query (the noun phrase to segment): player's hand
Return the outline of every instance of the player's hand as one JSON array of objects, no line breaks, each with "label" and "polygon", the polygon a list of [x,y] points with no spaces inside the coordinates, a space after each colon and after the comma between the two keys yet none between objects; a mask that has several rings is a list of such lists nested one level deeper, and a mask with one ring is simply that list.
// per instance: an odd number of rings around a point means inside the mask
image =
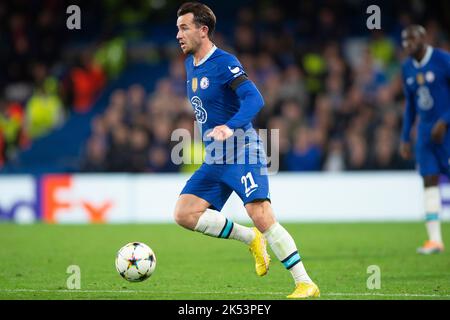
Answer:
[{"label": "player's hand", "polygon": [[435,143],[439,143],[439,144],[443,142],[445,135],[447,131],[447,124],[442,120],[438,120],[434,126],[431,132],[431,137],[433,142]]},{"label": "player's hand", "polygon": [[207,137],[211,137],[215,140],[222,141],[227,139],[233,135],[233,130],[231,130],[228,126],[224,125],[219,125],[221,126],[216,126],[208,135],[207,133]]},{"label": "player's hand", "polygon": [[400,154],[403,159],[408,160],[412,159],[412,157],[411,144],[408,142],[401,142],[400,145]]}]

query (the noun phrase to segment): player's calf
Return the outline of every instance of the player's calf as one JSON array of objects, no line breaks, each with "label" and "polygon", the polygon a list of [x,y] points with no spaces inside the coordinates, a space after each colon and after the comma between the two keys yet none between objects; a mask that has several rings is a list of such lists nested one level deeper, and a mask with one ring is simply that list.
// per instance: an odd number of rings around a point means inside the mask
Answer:
[{"label": "player's calf", "polygon": [[438,176],[424,176],[425,187],[424,194],[425,209],[426,213],[425,216],[428,239],[423,246],[417,249],[417,253],[426,254],[437,253],[442,252],[444,247],[443,244],[441,232],[440,218],[441,208],[441,199],[439,187],[437,186]]},{"label": "player's calf", "polygon": [[255,228],[251,228],[243,226],[232,221],[219,213],[216,213],[210,210],[206,210],[206,212],[201,215],[194,230],[210,236],[225,239],[234,239],[246,243],[253,255],[255,260],[255,268],[257,275],[262,276],[266,275],[269,268],[270,258],[266,249],[266,241],[261,233]]},{"label": "player's calf", "polygon": [[317,297],[321,295],[318,287],[309,277],[302,262],[295,243],[291,235],[277,222],[268,229],[264,234],[268,242],[275,254],[287,270],[289,270],[295,282],[296,286],[294,292],[287,298],[300,298]]},{"label": "player's calf", "polygon": [[307,283],[312,283],[312,281],[308,275],[303,265],[294,240],[287,230],[277,222],[271,226],[264,234],[270,246],[278,258],[283,264],[286,269],[290,271],[296,283],[302,282]]},{"label": "player's calf", "polygon": [[206,210],[199,218],[194,230],[202,233],[209,236],[225,239],[233,239],[238,240],[247,244],[251,243],[255,237],[255,232],[251,228],[240,225],[227,218],[223,215],[217,212],[213,212],[212,210]]},{"label": "player's calf", "polygon": [[[318,287],[317,290],[304,289],[307,288],[315,288],[317,287],[309,277],[303,265],[294,240],[284,227],[283,227],[277,222],[269,201],[254,201],[254,202],[246,204],[246,208],[249,215],[258,229],[262,231],[269,245],[279,260],[282,262],[286,269],[290,271],[296,284],[296,290],[295,297],[299,297],[303,295],[309,296],[311,290],[311,296],[316,296],[318,293]],[[297,293],[300,289],[301,294]]]},{"label": "player's calf", "polygon": [[174,212],[174,218],[176,223],[188,229],[199,232],[212,237],[227,239],[235,239],[249,245],[255,237],[255,233],[251,228],[235,223],[221,214],[207,209],[211,205],[206,201],[193,195],[185,194],[180,196]]}]

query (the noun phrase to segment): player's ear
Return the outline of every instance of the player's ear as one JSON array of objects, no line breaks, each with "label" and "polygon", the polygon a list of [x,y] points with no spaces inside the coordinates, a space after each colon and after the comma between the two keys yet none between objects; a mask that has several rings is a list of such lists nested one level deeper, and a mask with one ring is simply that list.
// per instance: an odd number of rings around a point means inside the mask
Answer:
[{"label": "player's ear", "polygon": [[202,38],[204,38],[208,37],[209,28],[205,25],[204,24],[201,28],[202,34]]}]

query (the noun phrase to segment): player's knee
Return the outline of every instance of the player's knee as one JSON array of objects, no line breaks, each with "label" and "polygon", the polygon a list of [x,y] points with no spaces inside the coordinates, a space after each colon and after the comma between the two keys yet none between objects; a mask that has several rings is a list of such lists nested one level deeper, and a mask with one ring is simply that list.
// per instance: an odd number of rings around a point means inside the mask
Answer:
[{"label": "player's knee", "polygon": [[176,223],[181,226],[186,227],[187,228],[189,215],[188,210],[182,207],[177,207],[174,212],[173,216]]},{"label": "player's knee", "polygon": [[270,205],[269,201],[255,201],[247,204],[246,205],[247,211],[252,215],[262,215],[269,210],[270,206]]},{"label": "player's knee", "polygon": [[252,220],[259,230],[263,231],[267,229],[276,222],[271,206],[269,201],[256,201],[251,203],[246,204],[246,208],[249,215]]},{"label": "player's knee", "polygon": [[197,212],[192,210],[188,207],[177,207],[174,212],[174,219],[177,224],[185,228],[192,230],[194,230],[200,215],[201,215],[201,212]]},{"label": "player's knee", "polygon": [[425,188],[438,186],[439,180],[439,176],[437,175],[432,175],[430,176],[425,176],[424,179],[424,186]]}]

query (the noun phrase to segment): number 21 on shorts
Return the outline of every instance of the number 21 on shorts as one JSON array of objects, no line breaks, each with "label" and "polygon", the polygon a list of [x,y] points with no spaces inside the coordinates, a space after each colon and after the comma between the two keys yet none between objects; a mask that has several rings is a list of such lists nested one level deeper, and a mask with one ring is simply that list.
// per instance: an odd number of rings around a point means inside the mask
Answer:
[{"label": "number 21 on shorts", "polygon": [[[258,186],[255,182],[254,180],[251,172],[248,172],[247,174],[241,177],[241,183],[244,185],[245,189],[245,193],[246,197],[249,197],[251,193],[253,193],[256,189]],[[250,184],[250,185],[248,184],[249,182]]]}]

